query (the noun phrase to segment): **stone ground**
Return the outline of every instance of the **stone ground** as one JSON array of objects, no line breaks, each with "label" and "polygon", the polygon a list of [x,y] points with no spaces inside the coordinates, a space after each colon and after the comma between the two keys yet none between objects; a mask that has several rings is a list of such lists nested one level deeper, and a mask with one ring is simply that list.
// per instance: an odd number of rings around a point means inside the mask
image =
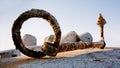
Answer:
[{"label": "stone ground", "polygon": [[80,50],[77,50],[65,52],[57,53],[59,54],[55,57],[50,57],[46,56],[38,59],[32,58],[25,56],[16,57],[12,58],[0,59],[0,68],[120,68],[120,48],[112,48],[108,47],[106,48],[102,50],[103,49],[92,48]]}]

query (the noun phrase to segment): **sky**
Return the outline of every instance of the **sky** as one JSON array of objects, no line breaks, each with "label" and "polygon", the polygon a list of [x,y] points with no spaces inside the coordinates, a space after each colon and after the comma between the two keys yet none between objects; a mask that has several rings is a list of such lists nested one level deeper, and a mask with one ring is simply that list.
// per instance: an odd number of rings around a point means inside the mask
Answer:
[{"label": "sky", "polygon": [[[0,51],[4,50],[13,49],[15,48],[12,38],[11,29],[12,25],[19,15],[26,11],[34,8],[35,9],[42,9],[47,11],[51,13],[57,20],[61,28],[62,34],[63,35],[70,31],[76,31],[76,32],[79,36],[81,33],[88,32],[93,36],[93,41],[99,41],[100,39],[100,32],[99,28],[96,23],[97,23],[97,19],[100,12],[101,13],[107,22],[107,24],[105,24],[104,30],[105,40],[107,45],[105,46],[110,47],[120,47],[120,39],[119,37],[120,33],[119,29],[120,29],[120,8],[119,9],[120,3],[119,5],[120,1],[118,0],[0,0]],[[24,22],[21,29],[21,37],[22,37],[26,34],[30,34],[36,37],[37,39],[37,45],[41,45],[44,40],[45,37],[51,34],[53,34],[52,28],[50,26],[46,21],[40,18],[31,18]]]}]

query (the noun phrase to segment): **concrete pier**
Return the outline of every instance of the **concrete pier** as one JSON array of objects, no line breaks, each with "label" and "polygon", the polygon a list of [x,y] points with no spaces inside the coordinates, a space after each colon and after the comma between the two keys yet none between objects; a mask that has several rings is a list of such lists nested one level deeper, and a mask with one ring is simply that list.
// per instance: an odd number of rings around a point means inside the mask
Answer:
[{"label": "concrete pier", "polygon": [[105,49],[101,49],[93,48],[78,50],[70,51],[58,53],[56,57],[50,57],[46,56],[38,59],[25,56],[22,56],[11,58],[0,59],[0,68],[120,68],[120,48],[114,48],[106,47]]}]

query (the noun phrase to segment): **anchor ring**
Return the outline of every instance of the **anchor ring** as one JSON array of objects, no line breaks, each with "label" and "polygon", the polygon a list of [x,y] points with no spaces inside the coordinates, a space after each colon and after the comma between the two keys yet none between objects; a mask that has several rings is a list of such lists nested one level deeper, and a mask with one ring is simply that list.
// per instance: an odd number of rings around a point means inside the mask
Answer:
[{"label": "anchor ring", "polygon": [[58,48],[61,37],[61,30],[59,25],[55,17],[48,12],[44,10],[36,9],[33,9],[26,11],[21,14],[14,22],[12,28],[12,38],[16,48],[18,49],[24,54],[30,57],[37,58],[39,58],[44,56],[47,55],[40,51],[35,51],[26,47],[22,41],[21,36],[21,32],[20,31],[21,27],[24,22],[25,21],[29,19],[30,18],[36,17],[41,18],[42,18],[48,21],[48,22],[52,28],[54,33],[54,39],[53,43],[56,45],[52,46]]}]

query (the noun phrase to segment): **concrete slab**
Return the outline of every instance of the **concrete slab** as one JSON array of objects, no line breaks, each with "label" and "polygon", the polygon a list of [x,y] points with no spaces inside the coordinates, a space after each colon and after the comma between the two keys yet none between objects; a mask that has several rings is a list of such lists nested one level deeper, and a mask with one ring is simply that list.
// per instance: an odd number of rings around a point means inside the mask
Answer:
[{"label": "concrete slab", "polygon": [[0,59],[0,68],[120,68],[120,48],[112,48],[108,47],[110,48],[106,47],[108,48],[102,49],[92,48],[80,50],[69,51],[65,52],[57,53],[59,54],[55,57],[51,57],[47,56],[37,59],[25,56],[16,57],[12,58]]}]

